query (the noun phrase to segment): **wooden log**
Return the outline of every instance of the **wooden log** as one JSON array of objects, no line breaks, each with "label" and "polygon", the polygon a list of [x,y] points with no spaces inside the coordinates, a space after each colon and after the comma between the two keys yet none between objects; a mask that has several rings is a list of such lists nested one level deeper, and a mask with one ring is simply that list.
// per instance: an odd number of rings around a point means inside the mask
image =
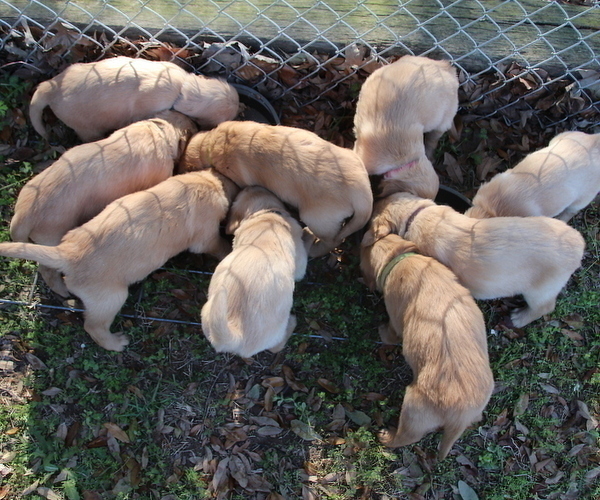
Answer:
[{"label": "wooden log", "polygon": [[210,3],[203,0],[192,0],[183,9],[169,0],[153,0],[145,8],[128,0],[79,0],[66,3],[61,0],[46,0],[43,5],[25,0],[12,0],[10,5],[0,2],[0,19],[11,25],[16,24],[19,13],[47,28],[59,17],[89,34],[99,30],[131,37],[141,35],[180,43],[237,39],[257,50],[266,43],[271,50],[295,53],[300,48],[332,53],[354,42],[363,43],[385,57],[408,53],[421,54],[451,59],[470,72],[486,70],[500,61],[516,60],[525,66],[542,67],[555,76],[577,68],[599,69],[598,56],[600,52],[600,16],[597,8],[535,0],[504,1],[500,0],[464,0],[456,4],[448,0],[443,0],[444,7],[429,0],[414,0],[409,3],[399,0],[329,0],[330,8],[323,2],[301,0],[289,1],[292,7],[267,0],[241,1],[217,0]]}]

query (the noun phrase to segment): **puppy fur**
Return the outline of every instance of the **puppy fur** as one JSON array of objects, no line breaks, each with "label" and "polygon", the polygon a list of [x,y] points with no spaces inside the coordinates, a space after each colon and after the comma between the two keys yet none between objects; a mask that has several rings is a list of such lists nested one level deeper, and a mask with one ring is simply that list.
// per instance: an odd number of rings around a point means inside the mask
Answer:
[{"label": "puppy fur", "polygon": [[51,80],[43,82],[37,87],[30,104],[30,118],[35,130],[47,139],[47,134],[42,119],[43,108],[49,106],[57,117],[76,132],[81,139],[87,142],[103,138],[107,133],[139,120],[148,118],[161,111],[171,109],[178,111],[196,120],[201,126],[210,128],[225,120],[233,119],[237,114],[239,106],[239,96],[232,86],[223,81],[189,73],[182,68],[171,62],[116,57],[97,62],[73,64]]},{"label": "puppy fur", "polygon": [[515,167],[493,177],[491,181],[481,186],[473,200],[473,207],[464,214],[476,218],[515,216],[542,216],[555,217],[567,223],[579,211],[592,202],[600,190],[600,134],[588,134],[581,132],[564,132],[553,138],[547,147],[530,154]]},{"label": "puppy fur", "polygon": [[414,380],[407,388],[401,411],[397,430],[385,431],[380,434],[383,443],[392,448],[417,442],[427,433],[443,428],[444,432],[438,454],[440,460],[446,457],[452,446],[470,424],[481,419],[483,410],[489,401],[494,384],[488,358],[485,323],[482,314],[468,290],[459,283],[456,277],[449,269],[432,258],[416,254],[405,257],[394,265],[386,278],[381,274],[389,263],[399,255],[416,251],[415,245],[392,233],[369,246],[361,247],[361,269],[366,282],[377,287],[383,294],[390,321],[389,325],[380,328],[382,342],[392,344],[401,343],[404,357],[414,373]]},{"label": "puppy fur", "polygon": [[260,187],[250,187],[241,191],[232,206],[226,232],[234,234],[233,251],[217,265],[209,286],[208,299],[201,312],[203,331],[217,352],[231,352],[247,358],[266,349],[277,352],[283,348],[296,326],[296,317],[290,314],[293,299],[294,281],[304,278],[307,262],[307,246],[311,240],[303,235],[302,227],[286,211],[281,201],[268,191]]},{"label": "puppy fur", "polygon": [[436,205],[433,201],[419,198],[408,193],[396,193],[376,203],[372,223],[363,240],[366,246],[391,233],[395,233],[415,243],[420,252],[436,259],[451,269],[463,285],[468,288],[476,299],[491,299],[522,294],[528,306],[512,312],[511,319],[514,327],[522,327],[554,310],[557,295],[566,284],[572,273],[580,266],[585,244],[579,232],[558,220],[545,217],[503,217],[487,219],[474,219],[461,214],[449,207]]},{"label": "puppy fur", "polygon": [[[172,111],[164,111],[155,118],[135,123],[115,132],[106,139],[74,147],[63,154],[61,158],[27,183],[19,194],[10,228],[12,240],[20,242],[32,242],[44,245],[58,245],[66,232],[86,222],[100,212],[109,203],[127,194],[154,186],[172,175],[174,166],[190,136],[198,130],[193,122],[183,114]],[[69,294],[59,272],[41,265],[39,270],[47,284],[58,294],[65,296]]]},{"label": "puppy fur", "polygon": [[125,196],[111,203],[98,215],[85,224],[68,232],[58,246],[46,246],[27,243],[0,243],[0,255],[36,260],[42,264],[63,273],[67,289],[80,298],[85,307],[85,329],[96,343],[108,350],[122,351],[129,341],[122,333],[111,334],[109,327],[127,298],[129,285],[141,280],[172,257],[185,250],[198,253],[208,253],[222,259],[229,251],[231,246],[219,234],[219,223],[225,218],[231,201],[239,189],[232,182],[212,170],[172,177],[151,188]]},{"label": "puppy fur", "polygon": [[300,218],[320,241],[311,247],[311,256],[323,255],[333,249],[348,236],[362,228],[368,221],[371,213],[373,198],[367,173],[360,158],[352,151],[334,145],[305,130],[282,126],[271,126],[249,121],[243,122],[228,121],[221,124],[211,131],[196,134],[190,141],[180,164],[182,170],[194,170],[213,166],[241,187],[256,185],[267,188],[283,201],[298,209]]},{"label": "puppy fur", "polygon": [[[398,182],[394,185],[397,190],[407,191],[425,198],[435,198],[439,185],[438,177],[431,162],[436,145],[443,133],[451,128],[458,106],[458,79],[455,71],[448,61],[438,61],[423,57],[407,55],[392,63],[373,72],[364,83],[359,95],[354,122],[356,141],[353,150],[362,158],[369,175],[384,175],[383,185],[392,180]],[[390,192],[391,187],[387,186],[386,192]]]}]

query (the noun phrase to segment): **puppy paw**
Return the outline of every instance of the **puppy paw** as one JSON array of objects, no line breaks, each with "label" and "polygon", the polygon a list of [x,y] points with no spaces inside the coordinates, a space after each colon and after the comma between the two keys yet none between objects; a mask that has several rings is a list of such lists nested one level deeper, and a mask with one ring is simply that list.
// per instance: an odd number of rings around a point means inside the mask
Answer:
[{"label": "puppy paw", "polygon": [[534,315],[529,307],[525,307],[518,309],[514,310],[510,315],[509,322],[512,323],[511,327],[518,328],[522,328],[536,319],[538,319],[535,314]]},{"label": "puppy paw", "polygon": [[118,352],[122,352],[129,343],[129,338],[122,332],[118,332],[113,334],[99,345],[107,350]]}]

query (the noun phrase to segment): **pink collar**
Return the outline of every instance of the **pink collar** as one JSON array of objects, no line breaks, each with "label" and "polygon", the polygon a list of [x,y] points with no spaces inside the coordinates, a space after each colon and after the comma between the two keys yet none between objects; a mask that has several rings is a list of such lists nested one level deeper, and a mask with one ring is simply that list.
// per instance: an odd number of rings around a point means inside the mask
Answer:
[{"label": "pink collar", "polygon": [[388,171],[384,173],[384,179],[388,179],[392,178],[393,174],[397,173],[404,170],[408,169],[416,165],[418,160],[414,160],[410,162],[393,169]]}]

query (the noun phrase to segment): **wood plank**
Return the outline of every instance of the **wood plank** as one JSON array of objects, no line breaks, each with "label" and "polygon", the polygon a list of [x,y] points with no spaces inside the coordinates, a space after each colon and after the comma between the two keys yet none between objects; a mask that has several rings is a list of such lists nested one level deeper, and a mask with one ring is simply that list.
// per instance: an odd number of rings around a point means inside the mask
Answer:
[{"label": "wood plank", "polygon": [[[331,53],[359,39],[386,57],[411,52],[454,59],[467,71],[483,71],[493,63],[507,59],[515,59],[526,65],[542,66],[552,74],[563,74],[567,68],[585,67],[598,70],[600,49],[600,17],[597,9],[553,2],[487,0],[483,3],[473,0],[465,0],[455,4],[449,0],[442,0],[443,7],[430,0],[367,0],[360,2],[345,0],[329,0],[330,9],[325,3],[305,0],[290,0],[292,7],[269,0],[242,1],[220,0],[194,0],[186,4],[183,10],[169,0],[148,0],[145,8],[130,0],[80,0],[66,4],[61,0],[46,0],[43,5],[24,0],[12,0],[9,6],[0,0],[0,18],[11,24],[15,22],[17,11],[47,27],[57,15],[81,29],[96,30],[103,26],[109,30],[131,36],[142,34],[182,43],[187,36],[197,43],[203,39],[224,41],[234,38],[257,48],[266,43],[270,48],[295,53],[299,46]],[[177,30],[167,29],[169,24]]]}]

